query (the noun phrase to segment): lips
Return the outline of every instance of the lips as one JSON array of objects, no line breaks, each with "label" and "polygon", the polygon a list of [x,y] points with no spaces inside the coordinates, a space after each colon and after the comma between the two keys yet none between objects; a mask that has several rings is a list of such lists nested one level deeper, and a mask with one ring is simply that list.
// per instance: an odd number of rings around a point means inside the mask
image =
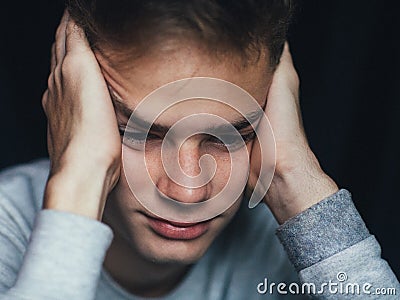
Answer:
[{"label": "lips", "polygon": [[201,222],[197,223],[185,223],[169,221],[155,217],[151,217],[145,214],[151,229],[157,234],[164,238],[176,240],[192,240],[198,238],[207,232],[210,225],[210,221]]}]

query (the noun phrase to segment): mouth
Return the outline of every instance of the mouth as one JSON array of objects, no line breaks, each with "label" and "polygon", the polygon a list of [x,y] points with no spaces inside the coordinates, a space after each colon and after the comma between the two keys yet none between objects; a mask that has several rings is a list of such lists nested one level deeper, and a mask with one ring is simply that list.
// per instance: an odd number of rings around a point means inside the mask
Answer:
[{"label": "mouth", "polygon": [[163,219],[158,217],[152,216],[146,214],[142,214],[145,216],[152,231],[158,235],[164,238],[172,240],[192,240],[198,238],[203,235],[207,232],[210,226],[211,220],[195,223],[191,223],[175,222]]}]

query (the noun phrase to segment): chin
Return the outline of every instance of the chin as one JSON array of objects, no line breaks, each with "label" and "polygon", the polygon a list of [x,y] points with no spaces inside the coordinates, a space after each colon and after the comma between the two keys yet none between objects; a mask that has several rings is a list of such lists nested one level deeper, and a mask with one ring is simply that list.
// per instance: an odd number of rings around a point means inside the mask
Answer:
[{"label": "chin", "polygon": [[147,260],[159,264],[181,264],[186,265],[195,263],[202,257],[212,242],[201,238],[197,240],[187,241],[180,241],[166,240],[158,237],[147,241],[134,242],[140,255]]}]

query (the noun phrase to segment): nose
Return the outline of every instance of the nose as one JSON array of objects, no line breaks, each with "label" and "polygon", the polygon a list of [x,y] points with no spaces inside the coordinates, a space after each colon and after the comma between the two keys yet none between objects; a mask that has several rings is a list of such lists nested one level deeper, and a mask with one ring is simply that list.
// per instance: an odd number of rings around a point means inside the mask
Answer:
[{"label": "nose", "polygon": [[184,203],[195,203],[205,201],[210,197],[211,181],[199,187],[196,186],[196,181],[194,177],[199,175],[202,170],[200,169],[199,160],[203,154],[199,146],[199,143],[194,139],[190,138],[184,142],[179,149],[178,160],[176,160],[176,153],[167,153],[165,156],[166,159],[172,159],[179,162],[179,166],[177,163],[171,164],[176,168],[180,168],[181,170],[176,169],[172,171],[176,174],[178,174],[174,180],[168,176],[166,172],[164,171],[162,176],[157,180],[157,187],[160,192],[172,199]]}]

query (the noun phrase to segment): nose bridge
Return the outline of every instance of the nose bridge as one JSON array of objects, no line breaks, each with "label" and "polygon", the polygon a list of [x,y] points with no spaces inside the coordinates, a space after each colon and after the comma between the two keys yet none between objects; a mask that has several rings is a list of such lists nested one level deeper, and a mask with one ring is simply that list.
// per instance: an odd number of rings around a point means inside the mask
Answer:
[{"label": "nose bridge", "polygon": [[184,141],[179,149],[179,165],[181,169],[186,176],[184,176],[183,180],[191,180],[188,178],[196,176],[201,172],[199,162],[201,155],[199,144],[199,141],[195,137],[191,137]]},{"label": "nose bridge", "polygon": [[181,169],[176,179],[176,182],[173,180],[165,173],[158,183],[158,189],[167,196],[177,201],[191,203],[199,202],[207,200],[209,188],[209,184],[206,184],[200,187],[196,187],[196,181],[192,178],[199,175],[201,170],[199,164],[199,160],[202,154],[200,148],[199,139],[192,137],[183,142],[179,150],[178,156],[179,166],[174,166]]}]

